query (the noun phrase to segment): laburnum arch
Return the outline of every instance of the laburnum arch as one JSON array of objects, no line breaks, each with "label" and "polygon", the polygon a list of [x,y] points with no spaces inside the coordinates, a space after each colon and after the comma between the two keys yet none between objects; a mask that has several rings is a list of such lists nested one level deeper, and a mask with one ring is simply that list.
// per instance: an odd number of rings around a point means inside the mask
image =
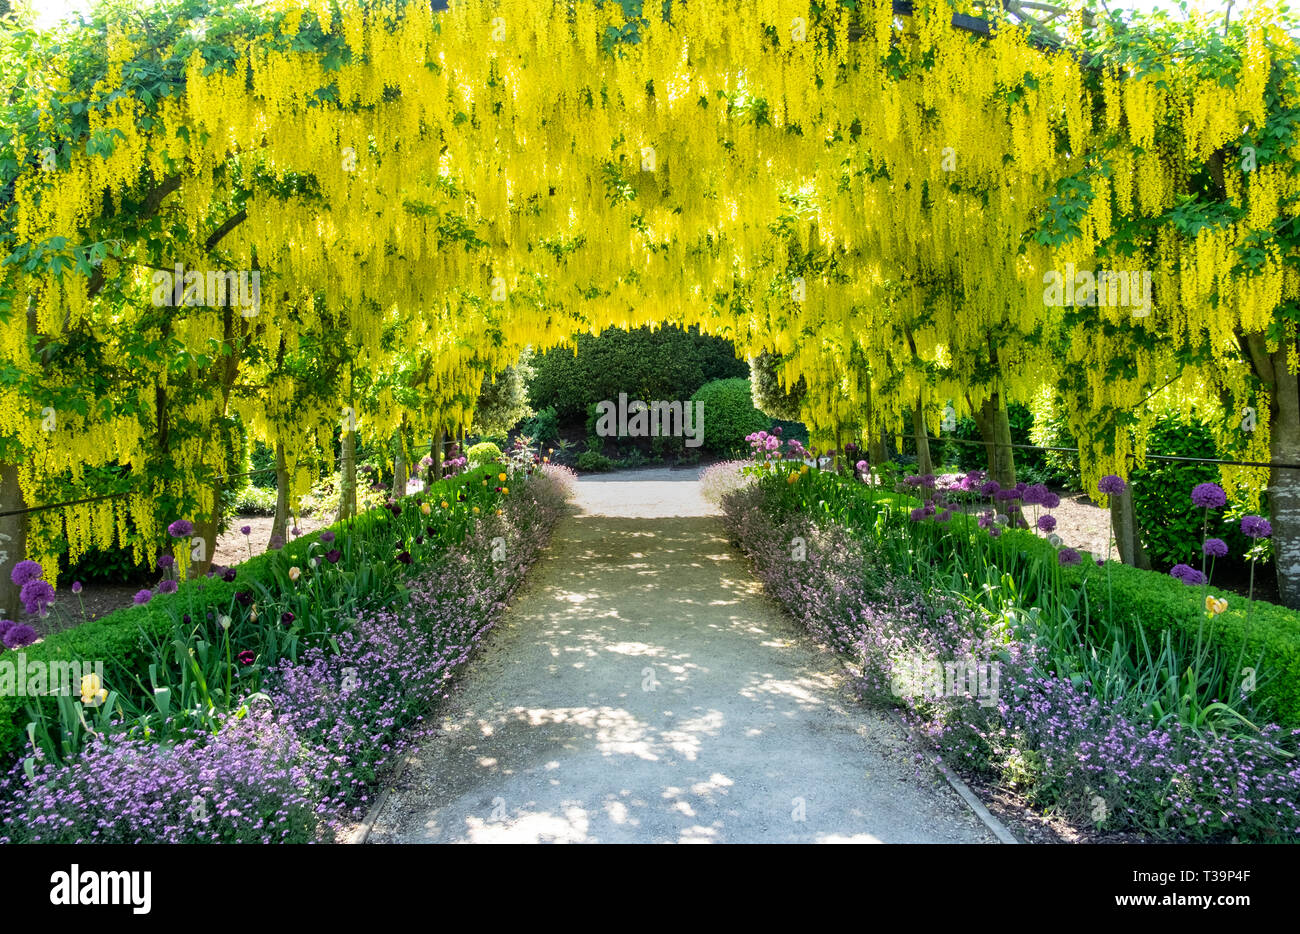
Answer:
[{"label": "laburnum arch", "polygon": [[[577,0],[471,0],[440,9],[406,0],[180,0],[152,15],[109,4],[90,29],[56,38],[5,32],[5,72],[12,80],[0,141],[6,230],[0,236],[0,494],[8,507],[76,500],[78,491],[127,483],[132,494],[9,519],[10,548],[53,563],[52,542],[66,536],[72,556],[132,530],[145,543],[173,518],[213,516],[225,426],[232,415],[282,453],[286,479],[300,492],[339,425],[384,437],[402,425],[427,435],[470,423],[481,381],[520,357],[611,326],[687,324],[731,339],[744,355],[775,354],[787,384],[803,383],[801,415],[818,438],[875,438],[914,415],[935,433],[946,405],[977,415],[995,438],[1007,404],[1053,387],[1082,446],[1086,477],[1125,472],[1144,455],[1142,403],[1159,390],[1220,413],[1223,439],[1248,460],[1300,462],[1300,398],[1296,385],[1298,118],[1297,43],[1276,10],[1261,4],[1233,22],[1136,27],[1081,11],[1039,23],[1031,3],[995,9],[944,0],[813,4],[803,0],[699,0],[645,8]],[[1104,269],[1150,272],[1150,308],[1049,303],[1043,283],[1055,272]],[[1285,599],[1300,602],[1300,476],[1240,469],[1234,480],[1270,489]],[[257,272],[260,302],[173,306],[156,300],[160,273]],[[1239,430],[1244,408],[1260,413],[1255,431]]]}]

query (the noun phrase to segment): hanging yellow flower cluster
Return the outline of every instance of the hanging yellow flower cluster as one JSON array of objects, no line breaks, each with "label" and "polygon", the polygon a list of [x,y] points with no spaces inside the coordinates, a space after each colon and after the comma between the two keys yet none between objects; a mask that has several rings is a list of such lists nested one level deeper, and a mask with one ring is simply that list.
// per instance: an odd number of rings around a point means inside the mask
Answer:
[{"label": "hanging yellow flower cluster", "polygon": [[[237,411],[254,436],[284,446],[289,472],[300,485],[342,416],[380,437],[405,421],[420,430],[470,425],[481,379],[515,361],[524,347],[558,347],[578,333],[674,322],[731,338],[741,354],[781,353],[785,379],[809,384],[804,416],[816,435],[897,427],[916,404],[936,432],[945,403],[970,412],[991,396],[1028,401],[1065,369],[1083,375],[1068,403],[1094,475],[1141,455],[1125,435],[1090,435],[1104,412],[1139,405],[1188,346],[1210,343],[1220,372],[1209,381],[1243,400],[1250,387],[1234,357],[1236,332],[1265,330],[1300,284],[1275,250],[1248,276],[1234,264],[1246,238],[1296,202],[1300,180],[1268,164],[1224,182],[1243,220],[1190,233],[1167,227],[1123,260],[1128,305],[1096,300],[1119,279],[1101,282],[1088,301],[1056,301],[1044,281],[1115,262],[1108,245],[1127,219],[1156,217],[1174,207],[1185,179],[1266,115],[1265,91],[1275,49],[1295,44],[1257,13],[1235,85],[1212,83],[1192,64],[1173,62],[1159,75],[1104,70],[1095,89],[1075,57],[1038,50],[1023,29],[1001,28],[985,39],[951,27],[949,4],[923,0],[901,30],[888,0],[866,0],[857,13],[800,0],[674,4],[671,21],[650,14],[611,55],[602,44],[627,26],[620,5],[570,0],[457,1],[438,14],[427,3],[273,2],[263,31],[229,38],[229,65],[192,51],[181,96],[150,105],[120,91],[124,64],[145,51],[114,35],[90,132],[114,142],[105,155],[76,151],[55,170],[24,173],[14,186],[20,242],[82,241],[104,205],[139,201],[142,173],[181,180],[164,202],[168,220],[188,232],[165,258],[143,236],[103,260],[99,273],[115,287],[90,299],[78,278],[5,269],[5,288],[31,300],[37,334],[54,336],[89,320],[125,365],[142,332],[190,349],[185,367],[143,361],[142,383],[166,387],[176,417],[208,423]],[[0,383],[0,429],[35,453],[21,480],[29,499],[40,499],[43,476],[88,464],[141,463],[158,437],[139,426],[158,421],[157,397],[141,390],[139,417],[77,418],[42,434],[38,412]],[[156,269],[257,271],[263,281],[257,308],[187,310],[160,327],[147,304]],[[116,511],[98,506],[41,521],[65,528],[74,552],[106,538],[112,522],[148,525],[152,493]],[[1072,236],[1048,245],[1033,236],[1063,181],[1096,165]],[[171,494],[196,497],[219,445],[201,436],[171,452],[185,467]],[[30,368],[26,321],[14,314],[0,328],[4,356]],[[356,394],[356,373],[392,388]],[[209,250],[212,231],[238,212],[241,216]],[[54,80],[40,93],[49,99],[67,90]]]}]

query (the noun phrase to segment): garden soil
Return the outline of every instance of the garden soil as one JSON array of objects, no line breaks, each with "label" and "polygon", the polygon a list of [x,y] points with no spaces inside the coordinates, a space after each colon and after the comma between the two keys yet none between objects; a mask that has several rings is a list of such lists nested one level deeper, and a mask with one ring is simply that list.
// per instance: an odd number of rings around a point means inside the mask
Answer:
[{"label": "garden soil", "polygon": [[367,838],[373,843],[474,842],[997,842],[885,714],[854,699],[841,664],[765,597],[742,555],[729,545],[714,509],[701,498],[695,470],[651,469],[582,479],[577,485],[575,511],[558,525],[552,543],[448,700],[436,713],[440,725],[412,757]]}]

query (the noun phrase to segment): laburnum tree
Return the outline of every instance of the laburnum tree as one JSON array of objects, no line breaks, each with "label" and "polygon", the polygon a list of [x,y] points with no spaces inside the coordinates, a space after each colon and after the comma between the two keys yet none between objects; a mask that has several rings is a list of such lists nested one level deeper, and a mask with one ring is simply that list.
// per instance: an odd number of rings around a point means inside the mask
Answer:
[{"label": "laburnum tree", "polygon": [[[106,0],[78,30],[0,32],[0,211],[0,512],[121,493],[7,522],[7,554],[57,562],[56,547],[131,541],[149,558],[174,519],[194,520],[205,548],[214,533],[224,481],[222,426],[236,413],[257,439],[284,450],[287,484],[340,427],[401,447],[469,427],[486,377],[580,333],[669,323],[731,338],[743,355],[779,355],[784,386],[806,385],[800,415],[826,444],[889,430],[935,433],[945,404],[977,416],[998,472],[1012,465],[1004,409],[1055,382],[1091,482],[1142,461],[1146,401],[1168,383],[1212,409],[1242,452],[1282,462],[1300,452],[1300,405],[1295,390],[1296,43],[1290,14],[1266,2],[1230,20],[1191,15],[1186,22],[1078,11],[1045,26],[1014,10],[946,0],[814,4],[804,0],[655,4],[538,0],[458,3],[443,11],[422,0],[167,0],[146,10]],[[1236,477],[1269,490],[1284,599],[1300,603],[1300,476]],[[180,264],[187,272],[259,274],[257,313],[237,302],[157,303],[154,277]],[[1151,272],[1151,301],[1119,305],[1051,292],[1051,282],[1103,270]],[[1246,438],[1235,428],[1246,406],[1261,416]]]}]

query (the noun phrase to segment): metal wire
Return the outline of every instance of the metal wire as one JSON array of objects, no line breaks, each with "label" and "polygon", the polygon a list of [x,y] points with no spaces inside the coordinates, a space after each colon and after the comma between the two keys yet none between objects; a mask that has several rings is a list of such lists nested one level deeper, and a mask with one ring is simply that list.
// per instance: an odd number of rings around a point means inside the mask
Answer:
[{"label": "metal wire", "polygon": [[[1166,455],[1147,454],[1144,459],[1180,462],[1202,463],[1229,466],[1264,467],[1280,469],[1300,469],[1300,464],[1280,464],[1264,462],[1248,462]],[[1066,453],[1079,453],[1079,448],[1073,448],[1020,444],[1000,445],[1001,446],[1014,448]],[[937,444],[958,443],[972,444],[988,447],[991,443],[979,440],[935,437],[926,439]]]}]

